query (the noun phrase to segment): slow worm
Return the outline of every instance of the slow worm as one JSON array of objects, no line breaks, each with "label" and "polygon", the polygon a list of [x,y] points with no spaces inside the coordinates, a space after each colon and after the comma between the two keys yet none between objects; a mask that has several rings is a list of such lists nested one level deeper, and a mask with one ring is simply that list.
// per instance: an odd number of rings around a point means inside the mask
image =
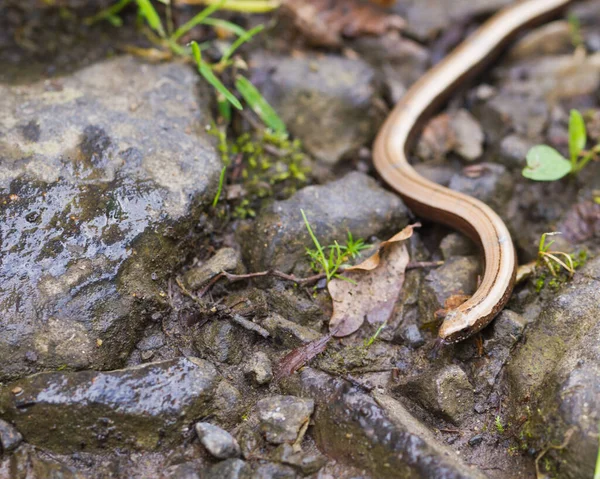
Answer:
[{"label": "slow worm", "polygon": [[439,339],[445,343],[458,342],[481,330],[500,312],[510,297],[514,284],[516,268],[516,256],[510,233],[501,218],[489,207],[481,201],[432,182],[419,175],[410,165],[407,159],[410,149],[424,122],[451,93],[454,89],[487,65],[515,34],[524,28],[553,16],[566,6],[572,0],[526,0],[506,8],[495,15],[444,59],[430,70],[413,85],[396,105],[377,136],[374,148],[374,165],[380,175],[389,186],[399,193],[409,208],[418,215],[445,224],[462,232],[480,245],[484,255],[485,269],[481,283],[473,296],[457,308],[448,312],[439,330]]}]

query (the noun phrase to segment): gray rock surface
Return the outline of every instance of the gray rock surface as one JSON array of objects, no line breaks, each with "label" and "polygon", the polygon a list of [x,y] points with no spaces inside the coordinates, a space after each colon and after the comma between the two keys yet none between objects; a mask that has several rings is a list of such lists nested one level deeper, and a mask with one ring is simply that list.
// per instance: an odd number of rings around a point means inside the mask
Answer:
[{"label": "gray rock surface", "polygon": [[198,422],[195,426],[196,432],[202,444],[211,455],[218,459],[224,459],[238,457],[241,455],[241,449],[235,438],[228,432],[217,426],[206,422]]},{"label": "gray rock surface", "polygon": [[440,248],[443,258],[446,260],[454,256],[466,256],[473,255],[478,253],[476,245],[464,235],[457,232],[452,232],[445,236],[440,243]]},{"label": "gray rock surface", "polygon": [[193,245],[195,217],[214,194],[221,164],[203,127],[210,122],[208,95],[197,89],[197,74],[180,64],[150,65],[126,56],[100,63],[50,83],[40,82],[22,86],[0,86],[0,191],[0,211],[4,220],[0,235],[0,358],[0,381],[42,370],[61,367],[80,368],[112,368],[121,366],[138,339],[143,325],[155,311],[165,308],[166,279]]},{"label": "gray rock surface", "polygon": [[32,446],[24,444],[11,454],[6,454],[0,457],[0,477],[10,479],[35,479],[39,478],[64,479],[88,479],[75,471],[75,469]]},{"label": "gray rock surface", "polygon": [[398,196],[384,190],[371,178],[361,173],[352,172],[340,179],[321,186],[306,187],[287,200],[274,202],[260,213],[252,229],[244,235],[242,241],[245,262],[251,270],[258,271],[272,268],[291,273],[298,264],[306,274],[308,263],[306,257],[305,248],[314,246],[302,218],[301,209],[305,212],[311,227],[322,245],[332,244],[334,240],[344,241],[349,229],[355,238],[368,239],[372,235],[380,235],[393,234],[401,230],[408,222],[407,210]]},{"label": "gray rock surface", "polygon": [[213,393],[218,381],[216,370],[210,363],[196,358],[180,359],[146,364],[136,367],[108,372],[89,371],[66,373],[42,373],[21,379],[0,388],[0,417],[15,424],[29,444],[42,446],[49,451],[64,453],[79,451],[83,446],[88,451],[101,450],[106,448],[125,447],[136,449],[151,449],[181,439],[181,427],[211,412]]},{"label": "gray rock surface", "polygon": [[328,164],[335,164],[345,155],[368,143],[374,136],[384,118],[375,105],[380,99],[376,85],[375,72],[368,64],[361,60],[332,55],[308,55],[300,57],[282,57],[261,53],[251,56],[250,64],[253,69],[252,81],[282,118],[293,135],[302,140],[304,146],[314,157]]},{"label": "gray rock surface", "polygon": [[289,348],[294,348],[302,345],[319,338],[320,334],[316,331],[288,320],[277,314],[271,314],[261,320],[261,324],[272,336],[276,344]]},{"label": "gray rock surface", "polygon": [[232,248],[223,248],[219,250],[210,258],[205,262],[189,269],[183,276],[184,283],[189,290],[196,290],[223,271],[231,272],[235,272],[239,274],[243,273],[243,266],[241,263],[241,257],[239,252]]},{"label": "gray rock surface", "polygon": [[506,208],[506,205],[511,196],[513,190],[514,180],[505,167],[498,164],[484,163],[468,167],[476,170],[468,170],[454,175],[450,181],[449,188],[461,192],[479,199],[493,208],[500,216]]},{"label": "gray rock surface", "polygon": [[251,468],[249,464],[240,459],[228,459],[218,463],[211,468],[206,475],[206,479],[247,479],[251,473]]},{"label": "gray rock surface", "polygon": [[16,428],[7,422],[0,419],[0,449],[3,453],[7,453],[15,449],[22,441],[22,436]]},{"label": "gray rock surface", "polygon": [[[532,446],[541,448],[549,444],[561,444],[568,433],[572,436],[563,450],[548,453],[558,459],[558,476],[567,478],[592,477],[598,450],[598,423],[600,419],[600,345],[600,303],[597,298],[600,285],[600,258],[595,258],[579,271],[572,282],[568,282],[542,310],[535,320],[526,330],[527,341],[520,345],[511,355],[507,370],[512,397],[512,412],[515,417],[525,414],[528,419],[525,432],[532,442]],[[524,399],[529,407],[525,408]]]},{"label": "gray rock surface", "polygon": [[259,351],[254,353],[247,364],[245,365],[244,370],[245,375],[249,378],[252,383],[259,386],[267,384],[273,379],[273,372],[271,362],[267,355],[263,351]]},{"label": "gray rock surface", "polygon": [[426,410],[438,415],[455,424],[459,424],[469,417],[473,409],[474,401],[474,389],[465,373],[459,366],[451,365],[422,376],[415,381],[402,388],[404,394],[420,403]]},{"label": "gray rock surface", "polygon": [[395,11],[407,20],[407,32],[422,41],[431,40],[437,36],[440,32],[449,28],[455,23],[466,20],[471,17],[488,13],[492,13],[502,7],[510,4],[512,0],[479,0],[475,2],[468,0],[407,0],[396,2]]},{"label": "gray rock surface", "polygon": [[474,468],[468,466],[446,446],[438,442],[429,429],[408,412],[405,407],[393,398],[374,392],[374,397],[350,386],[345,382],[309,368],[305,368],[286,384],[286,388],[295,393],[314,397],[317,405],[313,429],[317,443],[323,452],[341,462],[365,469],[367,473],[379,479],[412,478],[481,479],[485,477]]},{"label": "gray rock surface", "polygon": [[260,428],[268,442],[275,444],[291,443],[295,441],[303,424],[309,420],[314,410],[314,400],[291,396],[269,396],[257,402],[256,407],[257,414],[260,424]]}]

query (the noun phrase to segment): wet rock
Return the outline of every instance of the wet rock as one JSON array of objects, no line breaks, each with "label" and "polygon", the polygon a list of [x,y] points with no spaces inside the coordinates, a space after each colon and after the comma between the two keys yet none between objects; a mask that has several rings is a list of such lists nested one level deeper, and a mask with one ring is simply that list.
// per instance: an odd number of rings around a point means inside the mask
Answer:
[{"label": "wet rock", "polygon": [[198,465],[193,463],[185,463],[183,464],[178,464],[167,468],[161,473],[160,479],[204,479],[200,474]]},{"label": "wet rock", "polygon": [[244,351],[248,349],[250,340],[248,335],[241,329],[226,320],[220,320],[218,319],[210,322],[201,329],[194,339],[194,343],[197,351],[204,357],[208,357],[216,361],[231,364],[239,364],[244,356]]},{"label": "wet rock", "polygon": [[446,300],[452,295],[463,294],[467,295],[471,294],[476,290],[477,284],[477,276],[480,270],[480,263],[477,257],[473,256],[466,256],[464,257],[454,257],[447,259],[443,265],[430,271],[425,278],[421,285],[421,290],[419,298],[419,309],[422,322],[428,322],[433,320],[435,312],[443,308]]},{"label": "wet rock", "polygon": [[526,157],[529,149],[535,145],[535,143],[519,136],[520,135],[507,135],[500,143],[500,148],[497,161],[508,168],[517,169],[517,168],[522,169],[526,164]]},{"label": "wet rock", "polygon": [[[107,369],[122,366],[140,336],[143,325],[156,312],[166,308],[166,279],[199,237],[194,228],[196,215],[213,198],[221,163],[203,126],[210,122],[209,91],[198,87],[197,75],[191,69],[175,63],[151,65],[123,55],[58,79],[52,88],[45,82],[18,86],[0,85],[0,107],[5,113],[0,123],[0,208],[4,224],[0,237],[0,279],[2,283],[0,325],[0,381],[38,371],[62,367]],[[27,361],[33,353],[38,360]]]},{"label": "wet rock", "polygon": [[327,461],[327,458],[321,454],[317,453],[314,454],[301,451],[295,451],[291,445],[287,444],[282,444],[273,452],[272,456],[275,461],[283,463],[292,466],[298,470],[304,475],[308,475],[316,473],[324,466]]},{"label": "wet rock", "polygon": [[267,441],[274,444],[290,443],[295,441],[299,433],[301,427],[308,421],[314,410],[314,400],[291,396],[271,396],[257,401],[256,408],[261,430],[264,434]]},{"label": "wet rock", "polygon": [[568,21],[562,20],[558,20],[539,27],[528,33],[513,46],[512,46],[507,56],[513,60],[520,60],[526,58],[536,58],[543,55],[554,55],[568,53],[573,49],[571,28]]},{"label": "wet rock", "polygon": [[440,243],[440,248],[443,258],[446,260],[454,256],[467,256],[475,254],[478,252],[475,244],[465,236],[456,232],[452,232],[445,236]]},{"label": "wet rock", "polygon": [[232,248],[223,248],[214,253],[216,254],[202,264],[191,268],[183,276],[184,283],[189,290],[196,290],[223,271],[231,272],[235,272],[239,274],[243,273],[243,266],[241,263],[241,256],[239,252]]},{"label": "wet rock", "polygon": [[415,382],[411,382],[404,387],[408,393],[407,397],[414,399],[418,402],[427,410],[444,418],[456,424],[463,422],[473,411],[474,399],[474,391],[465,372],[458,366],[452,365],[419,377]]},{"label": "wet rock", "polygon": [[271,362],[267,355],[263,352],[258,351],[250,359],[249,363],[244,368],[244,374],[257,386],[268,384],[273,378],[273,374]]},{"label": "wet rock", "polygon": [[[513,416],[518,417],[528,417],[527,430],[532,446],[540,449],[548,444],[562,444],[567,434],[572,434],[570,441],[558,453],[557,473],[559,477],[572,478],[593,476],[598,447],[597,427],[600,420],[600,346],[600,304],[597,299],[600,285],[600,258],[595,258],[577,272],[573,281],[567,283],[545,306],[537,318],[527,329],[527,340],[511,353],[511,359],[507,366],[507,373],[511,390]],[[524,399],[529,407],[525,410]]]},{"label": "wet rock", "polygon": [[449,188],[461,192],[479,199],[489,205],[497,212],[501,212],[506,208],[506,204],[511,197],[514,183],[513,177],[509,174],[504,166],[498,164],[484,163],[465,168],[461,174],[455,174],[449,184]]},{"label": "wet rock", "polygon": [[10,424],[5,421],[0,419],[0,451],[6,453],[11,451],[18,447],[22,440],[22,436],[17,429]]},{"label": "wet rock", "polygon": [[476,391],[483,394],[486,398],[492,390],[504,366],[510,358],[511,352],[513,348],[521,338],[527,322],[525,318],[511,310],[505,309],[494,319],[490,326],[486,328],[486,333],[491,335],[484,340],[485,356],[472,361],[472,368]]},{"label": "wet rock", "polygon": [[425,340],[419,328],[416,324],[409,324],[405,325],[401,325],[398,331],[395,336],[395,340],[401,344],[405,344],[409,347],[413,349],[417,349],[425,344]]},{"label": "wet rock", "polygon": [[477,446],[483,442],[484,436],[480,434],[473,436],[468,440],[468,444],[473,447]]},{"label": "wet rock", "polygon": [[77,473],[74,469],[31,446],[25,444],[20,447],[10,455],[4,455],[0,460],[0,477],[10,479],[31,479],[43,478],[60,479],[85,479],[82,475]]},{"label": "wet rock", "polygon": [[301,267],[301,272],[308,273],[305,248],[314,246],[301,216],[301,209],[304,211],[312,228],[322,245],[332,244],[334,240],[343,241],[349,229],[355,238],[368,238],[373,235],[384,235],[400,231],[408,222],[407,209],[396,195],[384,190],[371,178],[361,173],[353,172],[338,180],[321,186],[306,187],[287,200],[274,202],[259,214],[251,231],[245,234],[241,242],[244,246],[244,258],[250,269],[256,271],[274,268],[286,272],[293,272],[296,266]]},{"label": "wet rock", "polygon": [[0,391],[0,415],[15,424],[28,443],[41,446],[51,451],[62,453],[76,452],[84,448],[88,451],[118,447],[127,447],[139,449],[152,449],[179,439],[183,425],[212,412],[211,402],[217,382],[217,372],[210,363],[196,358],[182,359],[151,363],[136,367],[108,372],[89,371],[66,373],[43,373],[18,380],[3,387]]},{"label": "wet rock", "polygon": [[272,336],[276,344],[289,348],[294,348],[320,338],[320,334],[316,331],[287,320],[278,314],[271,314],[262,320],[261,324]]},{"label": "wet rock", "polygon": [[213,466],[208,472],[205,479],[245,479],[251,476],[251,468],[249,464],[240,459],[228,459]]},{"label": "wet rock", "polygon": [[297,479],[297,475],[293,468],[282,464],[278,464],[270,462],[261,463],[254,467],[254,469],[250,479]]},{"label": "wet rock", "polygon": [[437,441],[429,429],[410,414],[402,404],[388,396],[375,392],[373,397],[351,386],[346,382],[306,367],[286,384],[286,388],[296,393],[314,397],[318,406],[315,413],[313,433],[320,450],[339,461],[364,469],[373,477],[388,479],[401,477],[430,478],[434,477],[476,479],[485,477],[475,469],[468,466],[445,445]]},{"label": "wet rock", "polygon": [[492,13],[500,8],[509,4],[511,0],[483,0],[475,2],[467,0],[406,0],[408,1],[397,2],[394,11],[406,19],[406,30],[411,36],[423,41],[432,40],[441,32],[460,22],[473,17]]},{"label": "wet rock", "polygon": [[346,154],[368,143],[373,137],[384,118],[375,105],[380,101],[376,86],[374,70],[362,60],[345,58],[333,55],[307,55],[299,57],[281,57],[258,53],[251,57],[250,64],[253,69],[252,80],[282,118],[293,135],[302,140],[304,147],[315,157],[329,164],[335,164]]},{"label": "wet rock", "polygon": [[218,385],[216,389],[213,401],[214,403],[214,416],[223,424],[233,424],[239,419],[242,396],[239,390],[227,381],[223,380]]},{"label": "wet rock", "polygon": [[195,429],[201,443],[211,455],[219,459],[224,459],[238,457],[241,453],[240,447],[234,437],[226,431],[219,427],[205,422],[200,422],[195,424]]},{"label": "wet rock", "polygon": [[447,164],[441,164],[419,163],[414,165],[415,169],[419,174],[435,183],[445,186],[447,187],[455,173],[455,169],[451,166]]},{"label": "wet rock", "polygon": [[258,455],[260,455],[260,450],[264,448],[266,444],[265,440],[257,428],[247,423],[242,426],[242,427],[238,433],[237,438],[240,445],[243,457],[249,460]]}]

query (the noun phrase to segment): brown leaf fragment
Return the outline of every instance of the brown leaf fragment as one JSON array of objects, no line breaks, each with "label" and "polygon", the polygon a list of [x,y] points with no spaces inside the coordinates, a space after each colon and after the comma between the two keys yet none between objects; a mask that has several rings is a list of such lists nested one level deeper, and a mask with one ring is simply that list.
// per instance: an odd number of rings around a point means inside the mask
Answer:
[{"label": "brown leaf fragment", "polygon": [[289,376],[306,364],[319,354],[323,352],[327,345],[334,335],[335,331],[333,331],[313,341],[312,341],[293,350],[284,357],[280,363],[275,373],[274,377],[276,381]]},{"label": "brown leaf fragment", "polygon": [[390,30],[400,30],[404,28],[406,22],[400,16],[390,13],[378,6],[363,0],[286,0],[282,8],[291,16],[295,25],[311,44],[321,46],[336,47],[342,45],[342,37],[355,37],[363,35],[381,35]]},{"label": "brown leaf fragment", "polygon": [[400,293],[404,280],[406,267],[409,261],[408,251],[403,241],[410,237],[415,227],[420,225],[411,225],[380,245],[379,250],[372,256],[360,264],[346,270],[344,275],[349,281],[337,277],[328,283],[328,289],[333,301],[333,312],[329,326],[334,336],[339,337],[346,336],[353,333],[360,328],[366,318],[370,323],[380,325],[389,319]]},{"label": "brown leaf fragment", "polygon": [[600,204],[590,201],[584,201],[574,205],[570,210],[560,228],[567,240],[574,244],[581,243],[595,237],[600,239]]}]

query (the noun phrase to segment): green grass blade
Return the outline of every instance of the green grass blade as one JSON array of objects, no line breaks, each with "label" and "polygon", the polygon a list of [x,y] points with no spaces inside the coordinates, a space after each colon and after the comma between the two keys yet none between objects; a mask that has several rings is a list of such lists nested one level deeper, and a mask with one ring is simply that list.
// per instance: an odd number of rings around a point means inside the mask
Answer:
[{"label": "green grass blade", "polygon": [[109,20],[114,26],[114,18],[118,18],[117,14],[121,12],[132,0],[121,0],[114,5],[108,8],[101,11],[95,15],[91,17],[86,18],[83,22],[87,25],[91,25],[105,19]]},{"label": "green grass blade", "polygon": [[222,95],[218,92],[217,99],[217,103],[219,114],[225,121],[226,124],[229,124],[231,121],[231,103]]},{"label": "green grass blade", "polygon": [[210,84],[228,100],[236,109],[242,110],[243,108],[239,101],[223,84],[215,75],[208,64],[202,61],[200,49],[198,45],[194,40],[190,44],[192,49],[192,53],[197,65],[199,73],[204,77],[209,84]]},{"label": "green grass blade", "polygon": [[215,18],[206,18],[200,23],[207,25],[224,29],[230,31],[238,36],[242,36],[246,33],[245,29],[234,23],[230,22],[226,20]]},{"label": "green grass blade", "polygon": [[259,116],[266,126],[278,133],[286,133],[286,128],[285,124],[270,105],[251,82],[243,76],[238,75],[235,84],[236,88],[253,111]]},{"label": "green grass blade", "polygon": [[227,0],[221,0],[217,2],[210,5],[206,8],[200,12],[187,22],[176,30],[171,37],[175,41],[176,41],[196,26],[201,23],[214,12],[219,9],[225,4]]},{"label": "green grass blade", "polygon": [[166,36],[165,31],[159,16],[157,12],[152,4],[150,0],[136,0],[139,10],[141,14],[146,20],[149,26],[163,38]]},{"label": "green grass blade", "polygon": [[[236,11],[248,13],[265,13],[277,9],[282,4],[281,0],[228,0],[226,4],[223,7],[224,10]],[[211,5],[221,0],[204,0],[203,3]]]},{"label": "green grass blade", "polygon": [[224,166],[221,171],[219,180],[218,189],[213,201],[212,205],[214,208],[217,204],[220,198],[223,188],[225,177],[226,170],[227,166]]},{"label": "green grass blade", "polygon": [[254,36],[263,30],[264,30],[264,25],[259,25],[247,31],[244,34],[237,38],[223,55],[220,61],[222,63],[226,63],[236,50],[243,44],[248,41]]}]

